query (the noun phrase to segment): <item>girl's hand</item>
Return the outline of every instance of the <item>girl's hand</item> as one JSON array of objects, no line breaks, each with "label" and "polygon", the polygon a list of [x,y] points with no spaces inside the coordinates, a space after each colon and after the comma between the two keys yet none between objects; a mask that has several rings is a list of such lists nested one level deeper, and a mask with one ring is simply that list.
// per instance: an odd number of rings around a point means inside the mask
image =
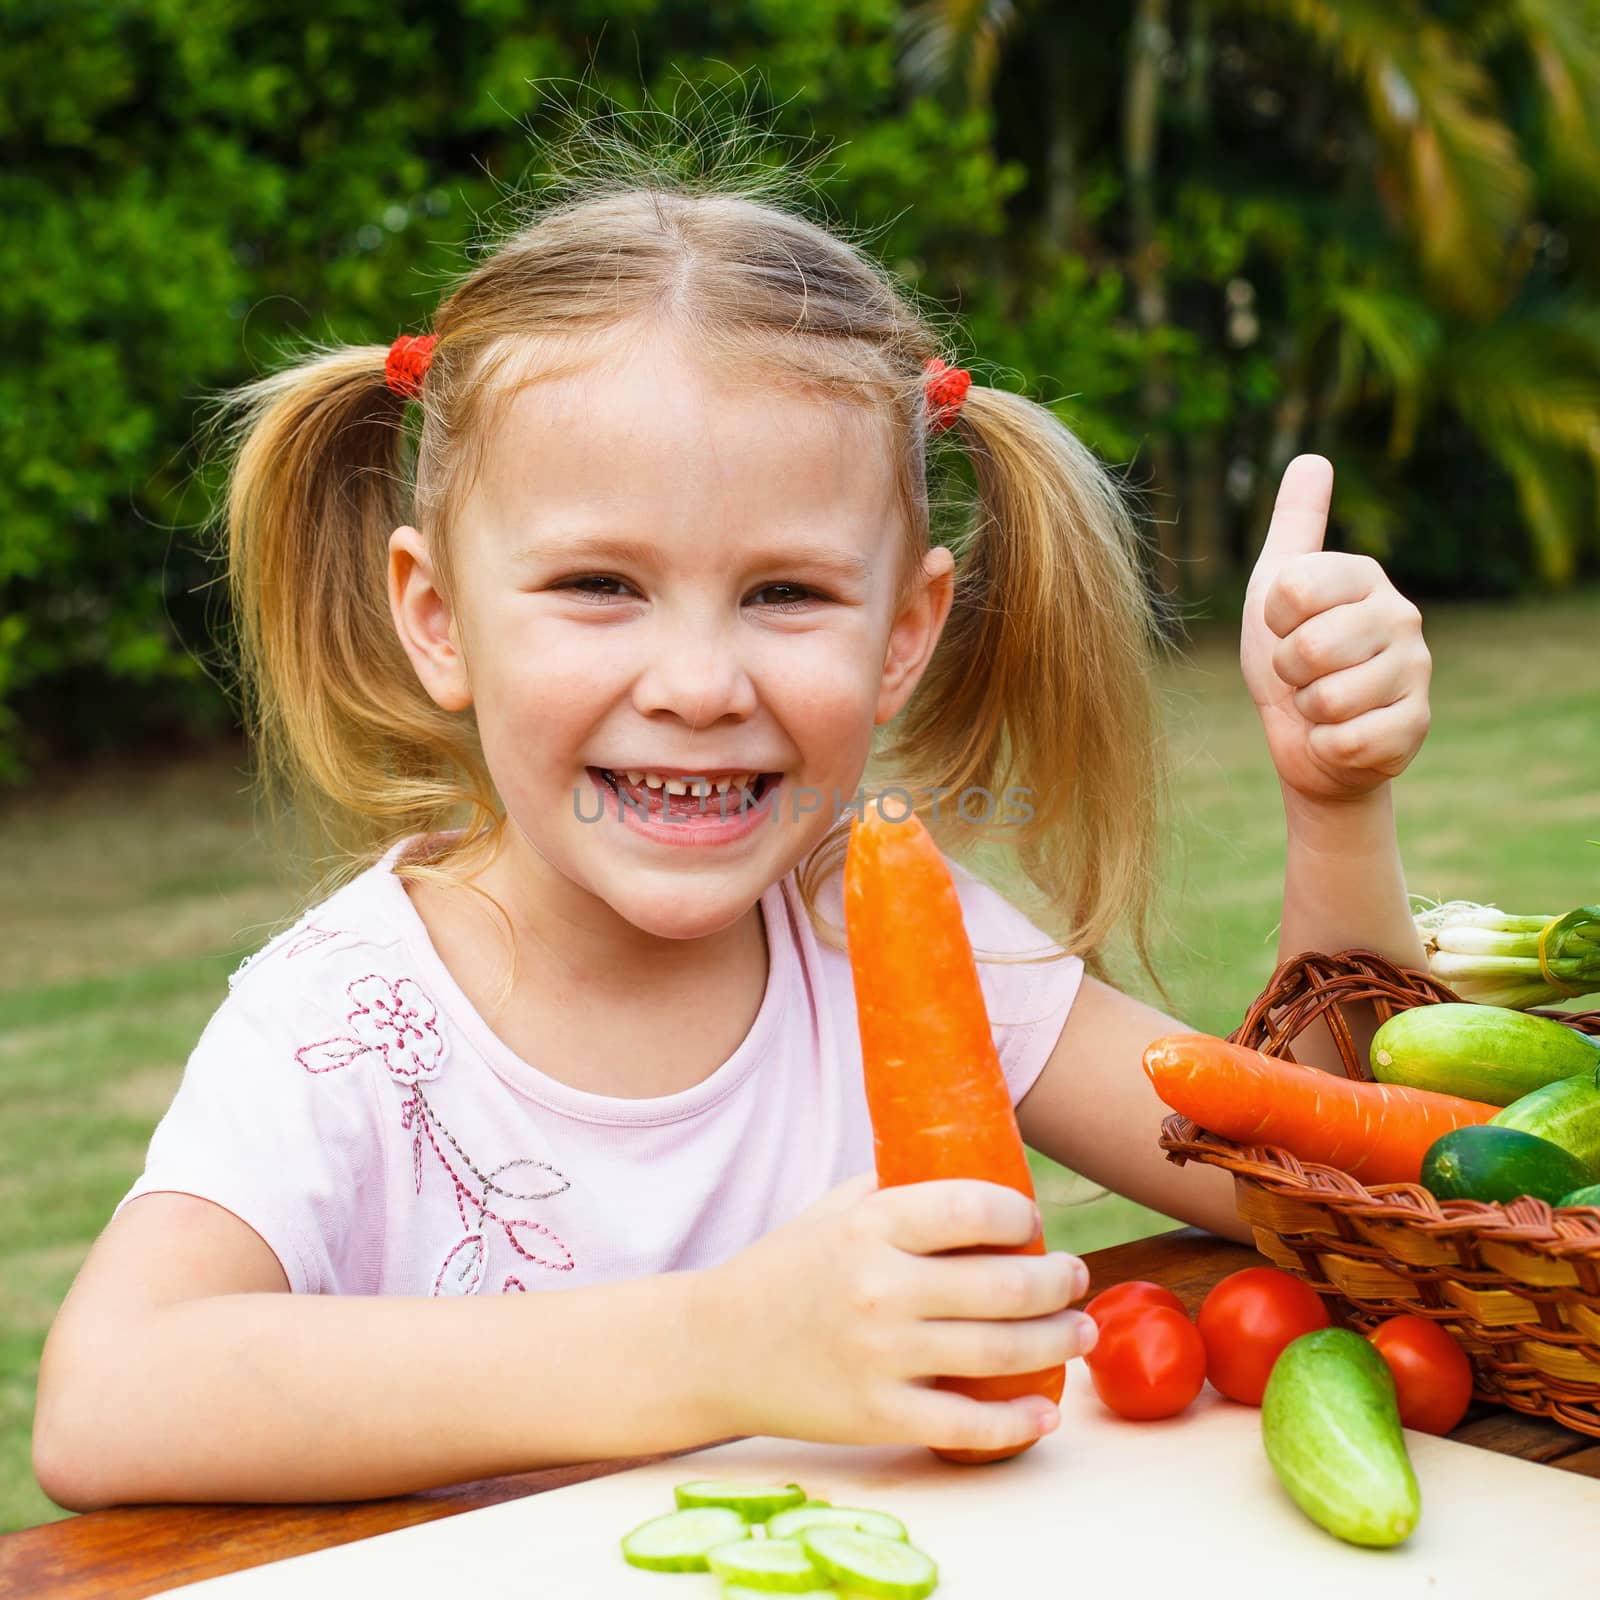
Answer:
[{"label": "girl's hand", "polygon": [[1025,1244],[1038,1233],[1037,1209],[1026,1197],[1004,1186],[975,1180],[950,1180],[877,1189],[874,1174],[865,1174],[837,1187],[805,1213],[704,1275],[700,1311],[718,1391],[710,1409],[732,1431],[835,1443],[890,1443],[988,1451],[1036,1441],[1055,1408],[1042,1396],[987,1403],[930,1386],[933,1376],[995,1376],[1050,1368],[1093,1347],[1095,1325],[1082,1313],[1065,1309],[1087,1289],[1088,1273],[1080,1259],[1066,1254],[935,1256],[955,1248]]},{"label": "girl's hand", "polygon": [[1348,799],[1372,790],[1400,773],[1418,752],[1428,728],[1431,658],[1422,637],[1420,611],[1393,587],[1380,565],[1368,556],[1322,550],[1333,479],[1332,466],[1320,456],[1303,455],[1290,462],[1282,481],[1269,530],[1247,588],[1241,639],[1242,674],[1260,713],[1273,762],[1284,786],[1311,800]]}]

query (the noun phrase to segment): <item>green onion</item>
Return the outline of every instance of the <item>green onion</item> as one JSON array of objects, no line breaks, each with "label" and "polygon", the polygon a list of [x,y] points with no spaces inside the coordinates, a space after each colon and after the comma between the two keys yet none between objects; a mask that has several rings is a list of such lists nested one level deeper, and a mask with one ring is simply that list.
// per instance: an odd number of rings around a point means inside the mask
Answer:
[{"label": "green onion", "polygon": [[1600,991],[1600,905],[1582,906],[1560,917],[1511,915],[1490,906],[1454,901],[1428,907],[1413,916],[1433,976],[1467,1001],[1520,1009]]}]

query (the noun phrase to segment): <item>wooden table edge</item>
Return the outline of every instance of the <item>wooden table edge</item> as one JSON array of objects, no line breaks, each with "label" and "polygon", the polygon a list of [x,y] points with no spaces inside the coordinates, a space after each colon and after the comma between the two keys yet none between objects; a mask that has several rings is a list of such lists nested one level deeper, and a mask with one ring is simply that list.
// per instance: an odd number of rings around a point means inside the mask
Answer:
[{"label": "wooden table edge", "polygon": [[[67,1600],[112,1595],[134,1600],[181,1585],[447,1517],[709,1448],[703,1443],[676,1452],[577,1464],[458,1484],[382,1500],[305,1504],[193,1504],[122,1507],[87,1513],[0,1536],[0,1596],[45,1594]],[[1266,1263],[1255,1250],[1194,1228],[1182,1228],[1084,1254],[1094,1283],[1101,1287],[1135,1278],[1149,1278],[1173,1289],[1193,1313],[1213,1284],[1233,1270]],[[1475,1406],[1452,1439],[1590,1476],[1600,1477],[1600,1443],[1552,1422],[1486,1406]]]}]

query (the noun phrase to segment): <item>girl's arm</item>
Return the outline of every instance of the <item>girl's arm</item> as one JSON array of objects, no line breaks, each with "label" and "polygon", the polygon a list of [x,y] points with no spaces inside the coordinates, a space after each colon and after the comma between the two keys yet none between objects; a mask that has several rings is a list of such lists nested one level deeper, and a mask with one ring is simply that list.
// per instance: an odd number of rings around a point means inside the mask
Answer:
[{"label": "girl's arm", "polygon": [[[1259,714],[1282,792],[1287,825],[1286,871],[1278,960],[1313,950],[1332,954],[1352,946],[1372,949],[1405,967],[1426,969],[1425,955],[1411,918],[1395,829],[1391,781],[1413,760],[1428,730],[1431,659],[1422,636],[1421,615],[1369,557],[1323,550],[1333,479],[1328,462],[1309,455],[1292,461],[1284,476],[1268,534],[1250,579],[1241,630],[1241,669]],[[1320,1020],[1294,1046],[1298,1060],[1339,1071],[1339,1054]],[[1358,1047],[1365,1054],[1377,1018],[1370,1004],[1345,1011]]]},{"label": "girl's arm", "polygon": [[1026,1143],[1080,1175],[1159,1212],[1244,1243],[1253,1243],[1250,1229],[1236,1213],[1232,1176],[1220,1169],[1191,1162],[1179,1167],[1169,1161],[1157,1142],[1162,1121],[1171,1111],[1160,1101],[1140,1064],[1146,1046],[1167,1034],[1195,1031],[1192,1027],[1085,974],[1056,1045],[1042,1073],[1017,1107],[1018,1124]]},{"label": "girl's arm", "polygon": [[[1403,966],[1425,968],[1424,952],[1411,920],[1394,823],[1390,781],[1412,761],[1428,729],[1430,664],[1417,608],[1398,594],[1378,564],[1366,557],[1322,550],[1332,489],[1332,467],[1320,457],[1302,456],[1286,470],[1269,531],[1250,580],[1241,634],[1241,668],[1260,716],[1283,795],[1288,828],[1279,961],[1309,950],[1373,949]],[[1169,1163],[1155,1141],[1166,1111],[1139,1065],[1145,1046],[1162,1035],[1192,1028],[1086,977],[1050,1062],[1017,1111],[1026,1142],[1077,1172],[1164,1213],[1250,1243],[1250,1231],[1235,1213],[1232,1177],[1217,1168]],[[1337,1070],[1338,1054],[1319,1020],[1293,1046],[1300,1061]],[[1346,1011],[1358,1047],[1365,1052],[1377,1018],[1369,1005]]]},{"label": "girl's arm", "polygon": [[168,1501],[332,1501],[385,1496],[559,1464],[662,1454],[753,1434],[842,1443],[901,1444],[984,1451],[1020,1448],[1053,1424],[1053,1407],[1034,1392],[988,1402],[931,1387],[931,1375],[994,1376],[1039,1372],[1085,1351],[1093,1323],[1069,1306],[1085,1291],[1083,1263],[1066,1254],[1004,1255],[1039,1235],[1035,1204],[1006,1185],[955,1179],[879,1190],[870,1171],[835,1187],[804,1212],[717,1265],[603,1285],[462,1297],[291,1294],[278,1259],[256,1233],[226,1209],[184,1194],[149,1192],[125,1206],[98,1240],[52,1327],[41,1364],[34,1437],[34,1470],[47,1495],[69,1509]]},{"label": "girl's arm", "polygon": [[102,1233],[58,1314],[41,1361],[33,1445],[35,1474],[47,1495],[69,1510],[164,1501],[319,1501],[378,1497],[560,1463],[674,1451],[730,1437],[696,1303],[705,1273],[683,1272],[600,1286],[507,1296],[411,1297],[293,1295],[274,1253],[252,1229],[221,1207],[186,1194],[152,1193],[131,1203]]}]

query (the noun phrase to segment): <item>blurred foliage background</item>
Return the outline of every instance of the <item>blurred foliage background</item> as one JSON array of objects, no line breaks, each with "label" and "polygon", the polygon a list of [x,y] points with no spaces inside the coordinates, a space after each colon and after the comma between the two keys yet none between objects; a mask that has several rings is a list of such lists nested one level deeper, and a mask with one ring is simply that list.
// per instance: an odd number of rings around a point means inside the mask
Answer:
[{"label": "blurred foliage background", "polygon": [[1204,610],[1236,596],[1284,463],[1307,447],[1336,459],[1336,539],[1379,556],[1410,595],[1500,596],[1568,584],[1595,570],[1600,429],[1600,0],[919,0],[563,0],[557,7],[510,0],[9,0],[0,70],[0,292],[12,355],[0,379],[0,772],[15,782],[44,762],[208,735],[231,725],[217,638],[222,596],[201,531],[210,488],[195,447],[207,395],[270,367],[295,339],[377,341],[426,328],[444,277],[464,265],[509,190],[538,190],[537,121],[556,84],[597,92],[628,109],[726,89],[780,132],[832,148],[814,177],[818,202],[960,321],[980,376],[1028,386],[1147,492],[1155,581]]}]

